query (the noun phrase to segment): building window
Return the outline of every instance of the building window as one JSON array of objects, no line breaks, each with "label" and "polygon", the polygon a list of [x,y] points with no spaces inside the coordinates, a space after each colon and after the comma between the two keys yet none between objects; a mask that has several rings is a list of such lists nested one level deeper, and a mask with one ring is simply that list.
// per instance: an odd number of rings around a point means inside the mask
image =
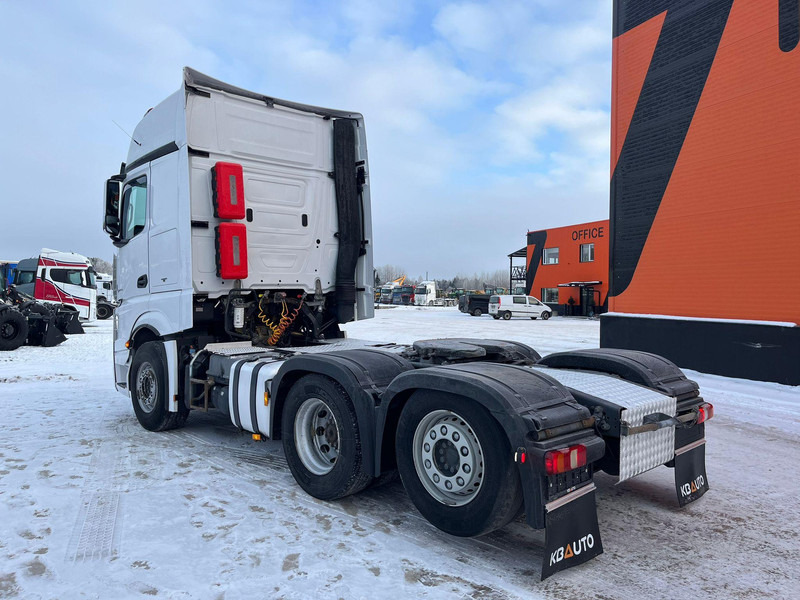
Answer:
[{"label": "building window", "polygon": [[594,243],[589,243],[587,244],[581,244],[580,249],[580,262],[584,263],[587,262],[594,262]]},{"label": "building window", "polygon": [[541,294],[542,302],[548,304],[558,304],[558,288],[541,288]]},{"label": "building window", "polygon": [[547,248],[543,249],[542,264],[545,265],[553,265],[559,263],[559,248]]}]

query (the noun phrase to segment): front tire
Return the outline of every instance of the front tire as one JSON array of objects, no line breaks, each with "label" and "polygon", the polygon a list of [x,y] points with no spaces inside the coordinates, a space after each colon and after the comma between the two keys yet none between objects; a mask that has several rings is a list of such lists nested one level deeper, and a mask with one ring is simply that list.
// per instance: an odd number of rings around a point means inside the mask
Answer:
[{"label": "front tire", "polygon": [[96,315],[99,320],[105,320],[109,318],[113,313],[113,307],[106,303],[98,303],[96,310]]},{"label": "front tire", "polygon": [[23,314],[14,309],[8,309],[0,312],[0,351],[11,351],[15,350],[24,344],[28,336],[29,330],[27,319]]},{"label": "front tire", "polygon": [[450,534],[465,537],[482,535],[504,526],[518,515],[523,505],[520,478],[513,460],[509,442],[502,428],[485,408],[464,398],[451,394],[418,389],[409,399],[400,416],[396,437],[396,454],[399,474],[409,497],[423,516],[438,528]]},{"label": "front tire", "polygon": [[284,452],[291,471],[298,484],[310,495],[322,500],[332,500],[356,493],[366,487],[372,481],[372,475],[364,471],[361,438],[357,416],[351,399],[342,386],[330,378],[316,374],[309,374],[299,379],[292,387],[287,396],[282,417],[282,435]]},{"label": "front tire", "polygon": [[188,410],[179,401],[179,412],[168,412],[168,387],[166,357],[163,345],[159,342],[145,342],[135,353],[132,361],[129,380],[129,387],[134,411],[139,422],[145,429],[156,432],[178,428],[184,425],[188,417]]},{"label": "front tire", "polygon": [[542,320],[548,320],[550,317],[550,312],[544,311],[546,312],[542,312],[541,315]]}]

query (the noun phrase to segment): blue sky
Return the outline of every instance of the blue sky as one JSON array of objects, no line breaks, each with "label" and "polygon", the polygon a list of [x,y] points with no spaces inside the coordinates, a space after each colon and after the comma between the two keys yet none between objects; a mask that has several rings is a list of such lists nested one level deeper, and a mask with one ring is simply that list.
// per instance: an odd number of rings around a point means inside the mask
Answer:
[{"label": "blue sky", "polygon": [[35,254],[42,245],[111,259],[113,248],[100,229],[103,182],[125,158],[129,140],[112,121],[131,132],[145,111],[179,88],[184,64],[232,84],[285,99],[360,112],[365,116],[369,146],[376,265],[389,263],[406,267],[410,276],[442,277],[508,267],[507,253],[524,246],[526,231],[608,217],[611,50],[611,0],[471,2],[349,1],[269,2],[30,2],[0,1],[0,143],[0,208],[0,258],[20,258]]}]

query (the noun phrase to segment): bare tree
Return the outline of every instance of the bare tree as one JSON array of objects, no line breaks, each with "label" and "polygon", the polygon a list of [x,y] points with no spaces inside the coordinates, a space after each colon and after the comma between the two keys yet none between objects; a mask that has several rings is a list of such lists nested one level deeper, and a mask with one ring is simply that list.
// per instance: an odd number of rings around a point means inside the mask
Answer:
[{"label": "bare tree", "polygon": [[95,271],[99,273],[109,274],[113,273],[112,265],[107,261],[101,258],[97,257],[89,257],[89,261],[90,261]]}]

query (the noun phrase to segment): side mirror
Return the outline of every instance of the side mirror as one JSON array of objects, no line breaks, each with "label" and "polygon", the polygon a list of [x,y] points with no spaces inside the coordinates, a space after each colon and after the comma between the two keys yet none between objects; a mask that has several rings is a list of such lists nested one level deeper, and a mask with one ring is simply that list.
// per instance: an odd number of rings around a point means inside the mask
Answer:
[{"label": "side mirror", "polygon": [[121,233],[120,202],[120,195],[122,183],[118,177],[113,177],[106,181],[104,218],[103,225],[103,230],[111,237],[112,241],[118,241]]}]

